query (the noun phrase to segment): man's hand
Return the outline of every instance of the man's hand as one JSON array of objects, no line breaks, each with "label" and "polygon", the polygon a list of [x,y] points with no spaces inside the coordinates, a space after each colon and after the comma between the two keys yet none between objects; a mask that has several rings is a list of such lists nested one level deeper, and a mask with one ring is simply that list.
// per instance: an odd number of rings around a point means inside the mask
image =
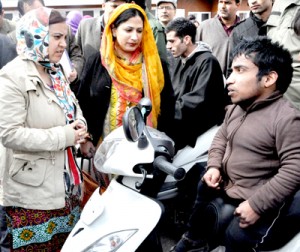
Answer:
[{"label": "man's hand", "polygon": [[240,222],[239,226],[242,228],[245,228],[249,226],[249,225],[253,225],[260,217],[250,206],[248,201],[245,201],[241,203],[240,204],[236,209],[234,213],[235,215],[240,217]]},{"label": "man's hand", "polygon": [[210,168],[204,175],[202,178],[202,179],[207,185],[208,186],[213,188],[220,189],[220,182],[222,181],[222,177],[220,173],[219,169],[215,168]]}]

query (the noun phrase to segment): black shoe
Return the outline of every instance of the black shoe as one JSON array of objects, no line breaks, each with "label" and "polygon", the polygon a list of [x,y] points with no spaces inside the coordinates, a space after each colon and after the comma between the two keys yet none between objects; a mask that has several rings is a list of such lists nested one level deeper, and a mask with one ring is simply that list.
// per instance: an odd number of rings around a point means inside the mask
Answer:
[{"label": "black shoe", "polygon": [[174,246],[170,249],[170,252],[208,252],[209,250],[208,244],[202,240],[192,240],[187,237],[186,234],[183,234],[183,235],[179,242]]}]

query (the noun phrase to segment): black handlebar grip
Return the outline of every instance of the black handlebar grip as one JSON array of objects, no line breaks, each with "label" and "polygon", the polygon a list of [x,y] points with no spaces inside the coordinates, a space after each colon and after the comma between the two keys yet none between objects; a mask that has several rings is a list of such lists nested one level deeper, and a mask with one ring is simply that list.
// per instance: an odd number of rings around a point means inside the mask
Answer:
[{"label": "black handlebar grip", "polygon": [[162,171],[169,175],[173,176],[177,181],[183,180],[185,178],[186,172],[183,168],[178,168],[168,161],[167,162],[167,158],[164,156],[160,156],[156,157],[153,164],[155,168],[157,168]]}]

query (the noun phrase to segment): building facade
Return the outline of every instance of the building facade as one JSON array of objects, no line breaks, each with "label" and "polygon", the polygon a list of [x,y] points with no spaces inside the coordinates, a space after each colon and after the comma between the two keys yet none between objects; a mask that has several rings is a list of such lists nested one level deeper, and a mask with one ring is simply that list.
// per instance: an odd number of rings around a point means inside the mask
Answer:
[{"label": "building facade", "polygon": [[[177,8],[177,12],[176,16],[186,17],[188,15],[192,13],[195,14],[199,22],[214,16],[217,11],[218,0],[178,0]],[[103,0],[63,0],[65,1],[57,0],[44,0],[46,5],[46,6],[57,9],[66,14],[71,10],[81,10],[84,15],[99,16],[102,12],[101,4]],[[6,18],[13,19],[18,19],[19,17],[17,9],[17,0],[2,0],[3,7],[5,11]],[[242,18],[247,16],[249,11],[246,0],[243,0],[241,6],[239,14]],[[156,4],[157,0],[152,0],[151,5],[149,1],[148,6],[151,6],[151,10],[155,15]]]}]

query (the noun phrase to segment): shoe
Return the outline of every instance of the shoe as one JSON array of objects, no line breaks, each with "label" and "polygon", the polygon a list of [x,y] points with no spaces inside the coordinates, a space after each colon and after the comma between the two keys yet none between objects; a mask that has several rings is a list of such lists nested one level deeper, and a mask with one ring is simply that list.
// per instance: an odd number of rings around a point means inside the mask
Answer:
[{"label": "shoe", "polygon": [[170,252],[209,252],[209,248],[207,243],[202,240],[192,240],[187,237],[186,234],[183,234],[183,235],[179,242],[174,246],[170,249]]}]

